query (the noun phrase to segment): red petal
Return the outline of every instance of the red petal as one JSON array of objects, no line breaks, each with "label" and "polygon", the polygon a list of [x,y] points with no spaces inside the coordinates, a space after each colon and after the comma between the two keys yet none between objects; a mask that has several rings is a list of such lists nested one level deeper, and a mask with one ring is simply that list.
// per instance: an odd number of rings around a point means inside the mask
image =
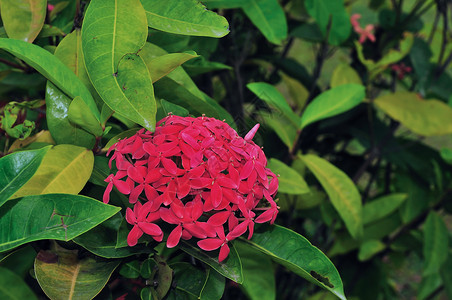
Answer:
[{"label": "red petal", "polygon": [[174,201],[171,204],[171,209],[174,214],[179,218],[181,219],[184,218],[184,214],[185,210],[183,204],[181,203],[183,205],[180,205]]},{"label": "red petal", "polygon": [[126,182],[119,180],[114,180],[113,182],[115,186],[118,190],[120,193],[125,194],[129,194],[131,191],[131,186]]},{"label": "red petal", "polygon": [[249,177],[254,168],[254,166],[253,161],[249,160],[244,166],[242,170],[241,171],[240,175],[240,179],[245,179]]},{"label": "red petal", "polygon": [[145,185],[144,188],[146,197],[148,201],[152,201],[153,200],[159,196],[158,192],[152,187],[148,185]]},{"label": "red petal", "polygon": [[158,225],[152,223],[140,222],[139,221],[138,225],[143,232],[149,235],[153,236],[157,236],[163,233],[162,232],[162,231]]},{"label": "red petal", "polygon": [[166,170],[172,174],[175,175],[177,174],[177,168],[176,164],[171,160],[163,157],[162,156],[161,161],[165,169]]},{"label": "red petal", "polygon": [[211,199],[213,207],[215,208],[219,206],[222,200],[222,190],[218,183],[215,182],[212,188],[211,189]]},{"label": "red petal", "polygon": [[113,187],[113,183],[111,181],[107,186],[106,190],[104,191],[103,198],[103,203],[108,203],[110,199],[110,194]]},{"label": "red petal", "polygon": [[179,225],[174,229],[173,230],[168,237],[167,242],[167,246],[168,248],[172,248],[176,246],[179,242],[181,237],[182,237],[182,226]]},{"label": "red petal", "polygon": [[138,240],[142,235],[143,233],[141,229],[137,226],[135,225],[129,233],[127,237],[127,242],[130,247],[131,245],[131,247],[136,245]]},{"label": "red petal", "polygon": [[155,182],[161,178],[162,176],[162,175],[159,168],[155,169],[153,169],[149,170],[145,178],[145,183],[151,183]]},{"label": "red petal", "polygon": [[225,243],[222,247],[221,245],[219,256],[219,262],[221,262],[227,258],[230,252],[230,249],[227,243]]},{"label": "red petal", "polygon": [[198,146],[197,140],[190,135],[186,133],[182,133],[181,136],[184,141],[191,146],[194,150],[198,150],[199,148],[199,144]]},{"label": "red petal", "polygon": [[250,240],[251,239],[254,232],[254,222],[250,221],[249,224],[248,228],[249,230],[248,240]]},{"label": "red petal", "polygon": [[206,233],[204,231],[201,227],[196,224],[192,223],[188,223],[190,224],[184,224],[184,229],[185,229],[191,233],[194,236],[202,239],[207,237]]},{"label": "red petal", "polygon": [[142,166],[140,167],[136,167],[132,166],[127,169],[127,174],[129,178],[138,183],[143,183],[144,181],[144,176],[146,173],[146,168]]},{"label": "red petal", "polygon": [[246,134],[244,138],[246,140],[244,141],[250,142],[253,138],[255,134],[259,128],[260,124],[259,123],[257,124]]},{"label": "red petal", "polygon": [[206,251],[212,251],[218,249],[223,243],[223,241],[219,239],[215,238],[210,238],[202,240],[201,240],[197,242],[197,245],[202,249]]},{"label": "red petal", "polygon": [[196,224],[203,229],[204,232],[206,233],[207,237],[212,237],[212,238],[217,236],[214,226],[211,226],[210,224],[203,222],[197,222]]},{"label": "red petal", "polygon": [[255,221],[257,223],[262,223],[267,222],[271,220],[275,212],[275,210],[273,209],[269,209],[256,218]]},{"label": "red petal", "polygon": [[126,211],[126,220],[129,224],[134,225],[135,225],[136,221],[136,219],[135,215],[131,209],[129,208],[127,208]]},{"label": "red petal", "polygon": [[240,236],[246,232],[248,225],[249,221],[244,221],[238,225],[231,231],[230,231],[226,237],[229,241],[234,239]]},{"label": "red petal", "polygon": [[138,199],[138,198],[142,192],[144,187],[143,186],[141,183],[140,185],[136,186],[131,192],[129,198],[129,202],[132,203],[136,203]]},{"label": "red petal", "polygon": [[228,188],[235,189],[237,188],[237,184],[231,179],[225,176],[220,176],[217,181],[218,182],[220,186]]},{"label": "red petal", "polygon": [[210,217],[207,222],[209,224],[216,227],[218,226],[222,226],[228,219],[231,213],[232,212],[227,211],[223,211],[215,214]]},{"label": "red petal", "polygon": [[177,218],[171,210],[166,208],[161,208],[159,212],[160,212],[160,215],[161,219],[168,223],[173,224],[177,224],[177,225],[181,223],[179,218]]}]

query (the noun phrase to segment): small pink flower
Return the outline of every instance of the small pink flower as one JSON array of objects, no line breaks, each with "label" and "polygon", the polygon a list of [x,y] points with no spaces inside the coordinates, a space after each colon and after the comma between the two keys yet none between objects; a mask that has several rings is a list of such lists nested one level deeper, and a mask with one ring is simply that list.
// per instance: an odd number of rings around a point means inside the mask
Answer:
[{"label": "small pink flower", "polygon": [[391,70],[393,70],[396,74],[399,80],[402,80],[405,76],[406,74],[411,72],[412,70],[412,68],[408,66],[407,66],[402,62],[400,63],[391,65]]},{"label": "small pink flower", "polygon": [[47,7],[48,11],[50,12],[54,10],[55,6],[51,4],[48,4]]},{"label": "small pink flower", "polygon": [[359,21],[362,15],[358,14],[353,14],[350,19],[352,26],[354,30],[359,36],[359,43],[364,43],[368,38],[371,42],[375,42],[376,40],[374,33],[374,25],[370,24],[366,25],[364,29],[360,26]]}]

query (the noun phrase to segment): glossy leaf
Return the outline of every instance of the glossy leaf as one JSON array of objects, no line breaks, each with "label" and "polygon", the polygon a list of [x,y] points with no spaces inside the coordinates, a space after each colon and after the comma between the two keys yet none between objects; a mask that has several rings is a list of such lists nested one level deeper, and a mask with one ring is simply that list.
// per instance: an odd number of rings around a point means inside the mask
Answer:
[{"label": "glossy leaf", "polygon": [[90,109],[94,116],[98,119],[100,118],[100,114],[96,106],[96,104],[89,91],[82,82],[78,79],[76,75],[57,58],[41,47],[18,40],[8,39],[0,39],[0,48],[23,60],[49,80],[70,97],[74,98],[79,95]]},{"label": "glossy leaf", "polygon": [[273,113],[269,113],[265,111],[259,111],[258,114],[260,118],[262,118],[261,122],[262,126],[267,126],[271,128],[278,136],[281,140],[289,149],[292,147],[297,135],[297,131],[295,127],[293,127],[288,119],[283,117],[283,115]]},{"label": "glossy leaf", "polygon": [[154,258],[157,264],[158,269],[158,273],[157,280],[159,283],[155,290],[158,296],[158,299],[163,299],[170,289],[173,278],[173,270],[169,266],[166,261],[162,259],[159,255],[155,255]]},{"label": "glossy leaf", "polygon": [[46,130],[41,130],[41,131],[23,140],[19,140],[19,139],[13,142],[8,151],[8,152],[12,152],[16,151],[20,149],[23,149],[30,145],[34,143],[44,143],[48,144],[55,145],[55,142],[51,136],[50,132]]},{"label": "glossy leaf", "polygon": [[363,233],[363,222],[361,197],[355,185],[349,177],[344,172],[333,165],[326,160],[311,154],[302,156],[302,158],[309,170],[313,173],[327,193],[333,205],[343,220],[352,237],[356,239],[360,238]]},{"label": "glossy leaf", "polygon": [[26,42],[32,43],[38,35],[42,28],[45,20],[47,9],[47,0],[2,0],[0,3],[1,18],[8,37],[14,39],[22,40]]},{"label": "glossy leaf", "polygon": [[37,254],[34,248],[30,244],[20,248],[7,254],[6,256],[0,259],[0,267],[6,268],[11,270],[22,278],[25,278],[29,272],[33,267],[34,260]]},{"label": "glossy leaf", "polygon": [[339,45],[347,39],[351,32],[351,26],[349,16],[346,11],[343,0],[305,0],[305,6],[308,14],[315,19],[325,39],[328,34],[328,42],[333,45]]},{"label": "glossy leaf", "polygon": [[277,225],[271,226],[266,225],[257,227],[251,240],[240,239],[254,247],[258,250],[268,255],[275,261],[284,266],[296,274],[319,286],[328,290],[341,299],[346,299],[344,294],[342,281],[338,272],[330,260],[319,249],[314,246],[305,238],[292,230]]},{"label": "glossy leaf", "polygon": [[92,253],[105,258],[117,258],[128,257],[133,255],[152,252],[152,248],[141,245],[137,245],[133,247],[126,247],[118,248],[116,247],[117,241],[117,233],[121,223],[124,218],[121,214],[118,213],[109,219],[83,234],[75,238],[74,242],[85,248]]},{"label": "glossy leaf", "polygon": [[165,76],[178,67],[187,61],[196,57],[199,57],[195,54],[185,53],[173,53],[164,55],[155,58],[148,62],[147,65],[151,77],[153,82],[157,81],[161,78]]},{"label": "glossy leaf", "polygon": [[183,242],[179,245],[180,249],[198,259],[202,261],[211,267],[216,271],[222,275],[238,283],[242,283],[243,281],[242,267],[240,259],[236,250],[232,243],[230,246],[230,253],[227,259],[219,264],[218,259],[218,251],[206,251],[202,250],[198,247],[188,242]]},{"label": "glossy leaf", "polygon": [[314,122],[340,114],[349,110],[361,103],[365,96],[365,90],[364,86],[355,84],[344,84],[322,93],[313,100],[306,108],[301,118],[300,128],[302,128]]},{"label": "glossy leaf", "polygon": [[68,117],[70,122],[79,126],[85,130],[91,133],[97,137],[102,137],[103,131],[101,124],[89,110],[87,106],[79,96],[76,96],[72,101],[69,106],[68,113]]},{"label": "glossy leaf", "polygon": [[278,179],[279,183],[278,191],[283,193],[292,194],[296,195],[301,194],[309,193],[310,190],[306,182],[302,176],[295,170],[288,166],[282,162],[274,158],[272,158],[268,161],[267,168],[271,169],[274,174],[280,175]]},{"label": "glossy leaf", "polygon": [[21,189],[14,194],[14,197],[20,197],[30,195],[34,195],[54,193],[78,194],[82,190],[89,178],[93,169],[94,159],[93,152],[81,147],[70,145],[57,145],[50,149],[47,153],[35,174]]},{"label": "glossy leaf", "polygon": [[24,151],[18,152],[7,155],[0,159],[0,206],[2,205],[25,184],[30,180],[37,170],[50,147],[46,147],[38,150]]},{"label": "glossy leaf", "polygon": [[348,84],[352,83],[362,85],[362,83],[361,79],[359,75],[350,65],[343,63],[342,63],[335,68],[332,75],[330,85],[333,89],[334,88],[343,84]]},{"label": "glossy leaf", "polygon": [[38,240],[49,239],[68,241],[89,230],[109,218],[120,210],[120,208],[104,204],[98,200],[83,196],[64,194],[49,194],[45,195],[29,196],[8,201],[7,203],[0,208],[0,227],[5,229],[0,236],[0,252],[6,251],[29,242]]},{"label": "glossy leaf", "polygon": [[375,105],[382,110],[392,118],[401,123],[406,127],[415,133],[424,136],[428,136],[443,135],[452,133],[452,124],[450,121],[452,118],[452,108],[445,103],[441,101],[433,99],[427,100],[421,99],[416,93],[402,92],[398,92],[379,97],[374,101]]},{"label": "glossy leaf", "polygon": [[178,262],[170,265],[174,272],[174,280],[178,283],[176,289],[186,293],[193,297],[196,297],[196,299],[199,299],[204,286],[207,280],[207,273],[203,270],[199,269],[188,263],[182,262]]},{"label": "glossy leaf", "polygon": [[148,26],[159,30],[176,34],[213,37],[219,38],[224,36],[229,32],[228,28],[229,24],[225,18],[211,11],[208,11],[203,4],[195,0],[187,0],[183,1],[177,0],[169,0],[164,2],[157,0],[140,0],[146,12]]},{"label": "glossy leaf", "polygon": [[48,297],[53,300],[64,299],[91,299],[99,293],[104,287],[108,281],[112,273],[121,262],[117,260],[107,261],[97,260],[90,258],[79,259],[78,254],[78,250],[67,250],[60,247],[52,251],[41,250],[36,257],[34,270],[39,284]]},{"label": "glossy leaf", "polygon": [[247,296],[252,300],[272,300],[276,298],[276,291],[275,276],[272,262],[269,256],[259,251],[245,243],[237,241],[234,244],[242,261],[244,280],[241,286]]},{"label": "glossy leaf", "polygon": [[222,299],[221,298],[225,289],[225,277],[211,268],[206,269],[207,275],[207,279],[203,288],[200,295],[200,300]]},{"label": "glossy leaf", "polygon": [[284,98],[278,90],[273,86],[267,83],[261,82],[253,83],[247,84],[248,89],[250,89],[256,96],[264,101],[272,107],[277,109],[281,113],[289,120],[290,120],[294,127],[298,127],[300,123],[300,119],[292,110]]},{"label": "glossy leaf", "polygon": [[381,219],[389,215],[398,209],[403,202],[407,199],[408,195],[406,194],[399,194],[395,193],[380,197],[367,203],[363,207],[363,221],[364,225],[368,224]]},{"label": "glossy leaf", "polygon": [[[82,45],[85,63],[91,82],[107,105],[117,113],[141,125],[149,130],[154,130],[156,109],[151,79],[143,61],[139,56],[131,53],[136,53],[145,45],[147,34],[147,25],[145,12],[138,0],[129,1],[121,0],[116,1],[98,0],[90,3],[85,15],[82,28]],[[140,98],[134,93],[140,91]]]},{"label": "glossy leaf", "polygon": [[[46,89],[46,110],[47,124],[52,135],[56,142],[60,144],[72,144],[89,148],[93,147],[95,143],[95,137],[79,127],[75,124],[69,121],[69,109],[72,99],[65,94],[52,83],[48,81]],[[72,70],[75,74],[88,88],[92,95],[97,95],[90,82],[85,67],[81,47],[81,39],[80,30],[77,30],[67,35],[59,44],[55,51],[55,56],[65,64],[68,68]]]},{"label": "glossy leaf", "polygon": [[425,260],[424,271],[424,276],[433,274],[439,271],[441,267],[447,259],[448,253],[448,244],[449,236],[447,227],[442,218],[438,214],[434,212],[430,212],[425,222],[424,229],[424,245],[423,252]]},{"label": "glossy leaf", "polygon": [[7,300],[19,300],[24,299],[35,300],[39,299],[37,297],[27,284],[25,283],[21,277],[12,271],[6,268],[0,267],[0,298]]},{"label": "glossy leaf", "polygon": [[241,8],[251,21],[261,32],[269,42],[279,45],[287,38],[287,22],[283,8],[280,5],[277,0],[246,0]]}]

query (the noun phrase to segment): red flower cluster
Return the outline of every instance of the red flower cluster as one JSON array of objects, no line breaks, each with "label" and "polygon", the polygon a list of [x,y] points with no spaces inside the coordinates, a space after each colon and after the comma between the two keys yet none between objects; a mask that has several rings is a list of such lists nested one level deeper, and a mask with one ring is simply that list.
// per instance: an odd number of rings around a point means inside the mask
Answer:
[{"label": "red flower cluster", "polygon": [[[126,221],[133,226],[127,238],[128,246],[134,246],[143,233],[150,235],[153,239],[160,242],[163,238],[163,232],[157,223],[161,221],[175,225],[167,240],[167,248],[175,247],[181,239],[187,240],[195,237],[199,239],[198,245],[202,250],[211,251],[220,248],[219,261],[223,261],[229,254],[228,242],[248,232],[248,240],[253,236],[254,223],[274,222],[279,209],[272,197],[278,189],[278,177],[266,167],[267,162],[264,151],[251,140],[259,127],[258,123],[243,139],[226,123],[213,118],[202,117],[196,118],[170,115],[158,122],[154,133],[142,129],[133,136],[119,141],[110,148],[108,154],[114,150],[110,163],[115,160],[118,171],[105,179],[108,183],[103,200],[107,204],[113,185],[120,192],[129,196],[129,201],[134,204],[134,209],[126,209]],[[265,197],[267,205],[260,202]]]},{"label": "red flower cluster", "polygon": [[403,79],[408,72],[409,74],[412,70],[412,68],[408,66],[407,66],[402,62],[400,63],[391,65],[391,70],[393,70],[396,74],[399,80],[403,80]]}]

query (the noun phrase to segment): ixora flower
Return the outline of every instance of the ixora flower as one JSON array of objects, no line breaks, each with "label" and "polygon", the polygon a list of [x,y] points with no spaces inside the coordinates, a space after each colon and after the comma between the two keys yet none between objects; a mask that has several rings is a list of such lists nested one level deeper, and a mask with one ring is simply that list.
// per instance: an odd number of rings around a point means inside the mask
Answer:
[{"label": "ixora flower", "polygon": [[375,29],[374,25],[370,24],[366,25],[365,28],[362,28],[359,23],[359,19],[361,18],[361,14],[353,14],[350,19],[352,26],[354,30],[359,36],[359,43],[363,44],[368,38],[371,42],[375,42],[376,40],[374,33],[374,29]]},{"label": "ixora flower", "polygon": [[107,155],[113,152],[109,164],[115,161],[117,172],[108,176],[105,180],[108,184],[102,200],[107,204],[113,185],[120,192],[128,196],[134,207],[126,209],[126,221],[133,226],[127,237],[128,246],[134,246],[142,235],[147,234],[160,243],[164,237],[159,224],[165,223],[173,228],[167,239],[167,248],[175,247],[181,239],[188,240],[194,237],[198,240],[197,245],[206,252],[220,248],[219,261],[226,259],[229,253],[229,242],[248,232],[248,240],[252,237],[255,223],[274,222],[278,212],[278,207],[273,199],[278,187],[278,178],[270,169],[266,168],[267,162],[264,152],[252,140],[259,127],[259,123],[243,138],[225,122],[213,118],[201,117],[195,118],[170,115],[158,122],[154,133],[142,129],[130,138],[120,140],[109,149]]}]

